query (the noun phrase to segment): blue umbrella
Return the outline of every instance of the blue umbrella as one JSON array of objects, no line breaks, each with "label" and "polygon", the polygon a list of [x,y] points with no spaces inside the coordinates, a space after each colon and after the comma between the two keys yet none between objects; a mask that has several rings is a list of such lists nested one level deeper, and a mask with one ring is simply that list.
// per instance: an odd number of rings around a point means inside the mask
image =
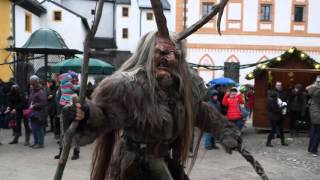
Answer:
[{"label": "blue umbrella", "polygon": [[223,77],[219,78],[217,78],[210,81],[209,84],[214,85],[218,84],[219,85],[236,85],[237,83],[233,80],[229,78]]}]

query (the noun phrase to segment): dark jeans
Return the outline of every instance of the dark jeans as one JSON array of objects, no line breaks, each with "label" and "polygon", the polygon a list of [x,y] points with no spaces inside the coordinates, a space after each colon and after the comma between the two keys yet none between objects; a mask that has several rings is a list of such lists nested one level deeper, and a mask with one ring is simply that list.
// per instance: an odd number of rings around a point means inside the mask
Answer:
[{"label": "dark jeans", "polygon": [[283,125],[283,121],[282,119],[280,120],[271,120],[270,123],[271,121],[271,126],[272,128],[269,135],[268,136],[268,143],[270,140],[270,143],[273,138],[274,140],[275,133],[276,135],[278,131],[279,132],[280,138],[282,143],[284,143],[284,138]]},{"label": "dark jeans", "polygon": [[237,119],[239,120],[231,120],[229,121],[233,123],[241,130],[243,127],[244,123],[242,119]]},{"label": "dark jeans", "polygon": [[299,129],[297,129],[297,124],[300,119],[301,121],[301,112],[297,111],[291,111],[290,114],[290,130],[291,132],[295,132]]},{"label": "dark jeans", "polygon": [[320,140],[320,125],[312,125],[310,133],[310,139],[309,143],[308,152],[314,153],[318,153],[318,148]]},{"label": "dark jeans", "polygon": [[25,134],[28,135],[31,133],[30,127],[28,123],[28,120],[23,118],[23,112],[21,111],[17,111],[16,114],[16,128],[13,129],[13,130],[15,134],[15,136],[21,136],[22,132],[21,130],[22,128],[22,120],[25,128]]},{"label": "dark jeans", "polygon": [[209,133],[204,133],[204,144],[205,148],[211,148],[215,146],[216,146],[215,138]]},{"label": "dark jeans", "polygon": [[34,144],[43,145],[44,145],[44,126],[38,123],[31,123],[32,131],[34,138]]}]

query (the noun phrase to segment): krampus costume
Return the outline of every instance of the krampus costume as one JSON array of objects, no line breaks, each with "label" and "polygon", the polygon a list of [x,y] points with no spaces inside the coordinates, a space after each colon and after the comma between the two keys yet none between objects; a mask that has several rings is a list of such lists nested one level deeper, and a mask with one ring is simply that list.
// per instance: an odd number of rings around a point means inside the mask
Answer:
[{"label": "krampus costume", "polygon": [[[182,43],[175,44],[173,35],[168,39],[159,37],[155,31],[145,35],[141,40],[136,51],[132,56],[117,72],[103,80],[95,90],[92,97],[92,101],[86,101],[86,120],[81,122],[80,131],[83,143],[88,143],[97,138],[96,147],[94,152],[91,176],[91,180],[102,180],[106,179],[119,180],[179,180],[188,179],[183,168],[187,159],[194,126],[198,127],[202,130],[213,134],[222,144],[229,151],[240,146],[241,140],[239,130],[218,112],[202,101],[203,92],[198,77],[191,73],[185,59],[185,53]],[[75,119],[71,109],[65,109],[64,118],[70,120]]]}]

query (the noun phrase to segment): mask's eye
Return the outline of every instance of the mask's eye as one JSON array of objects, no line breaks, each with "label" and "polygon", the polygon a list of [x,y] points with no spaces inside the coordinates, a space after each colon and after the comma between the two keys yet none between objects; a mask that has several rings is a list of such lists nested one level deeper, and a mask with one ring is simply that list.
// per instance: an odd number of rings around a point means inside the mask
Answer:
[{"label": "mask's eye", "polygon": [[163,56],[165,56],[169,54],[169,51],[167,50],[164,50],[160,51],[160,54]]}]

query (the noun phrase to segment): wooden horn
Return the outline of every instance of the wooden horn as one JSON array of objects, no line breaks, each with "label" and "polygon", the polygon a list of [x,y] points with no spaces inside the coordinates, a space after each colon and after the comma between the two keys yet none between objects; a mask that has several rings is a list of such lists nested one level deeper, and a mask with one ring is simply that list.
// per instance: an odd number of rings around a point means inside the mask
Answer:
[{"label": "wooden horn", "polygon": [[158,34],[160,37],[169,38],[169,31],[168,31],[166,18],[163,12],[163,8],[160,0],[150,0],[151,2],[152,8],[155,16],[158,32]]},{"label": "wooden horn", "polygon": [[188,28],[178,34],[176,41],[177,42],[178,42],[186,38],[199,29],[209,21],[215,16],[218,14],[217,29],[219,34],[221,35],[221,31],[220,27],[222,15],[223,15],[224,9],[227,4],[229,0],[221,0],[219,4],[213,6],[211,13],[207,14],[209,15],[204,16],[198,21]]}]

